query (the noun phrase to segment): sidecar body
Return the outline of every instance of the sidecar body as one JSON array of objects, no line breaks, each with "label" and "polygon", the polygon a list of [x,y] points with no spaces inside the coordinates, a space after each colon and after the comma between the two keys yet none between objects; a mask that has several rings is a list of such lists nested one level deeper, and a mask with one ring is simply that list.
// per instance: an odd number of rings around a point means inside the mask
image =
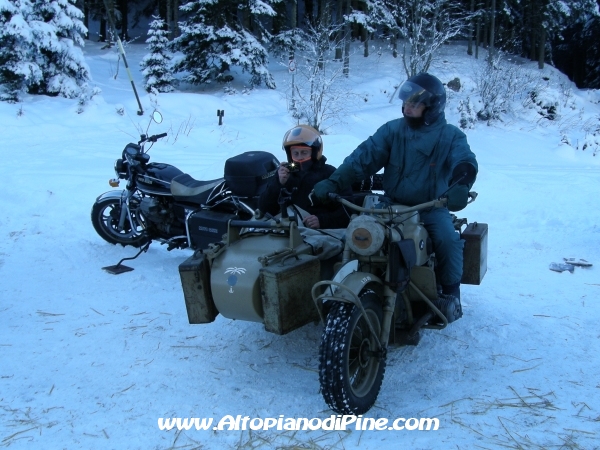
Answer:
[{"label": "sidecar body", "polygon": [[320,235],[311,241],[312,230],[299,228],[294,220],[279,219],[279,221],[230,221],[224,241],[213,245],[201,252],[197,252],[180,265],[179,269],[189,322],[195,324],[213,322],[218,314],[233,319],[263,323],[267,331],[279,334],[285,334],[310,322],[319,321],[319,315],[311,296],[311,287],[320,280],[330,278],[333,273],[333,267],[342,249],[342,240],[324,242]]}]

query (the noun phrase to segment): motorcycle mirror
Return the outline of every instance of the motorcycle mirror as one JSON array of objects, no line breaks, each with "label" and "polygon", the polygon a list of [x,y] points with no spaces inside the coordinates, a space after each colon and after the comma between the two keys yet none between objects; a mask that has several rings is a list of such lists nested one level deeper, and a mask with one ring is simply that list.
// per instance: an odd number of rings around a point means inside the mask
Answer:
[{"label": "motorcycle mirror", "polygon": [[159,111],[155,110],[152,114],[152,118],[155,122],[159,124],[162,123],[163,119],[162,115]]}]

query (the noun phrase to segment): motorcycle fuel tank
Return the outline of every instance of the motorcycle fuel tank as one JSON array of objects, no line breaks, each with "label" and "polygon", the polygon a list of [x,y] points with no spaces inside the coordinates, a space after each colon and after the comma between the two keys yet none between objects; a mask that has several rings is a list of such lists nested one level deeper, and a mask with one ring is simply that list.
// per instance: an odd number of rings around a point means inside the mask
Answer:
[{"label": "motorcycle fuel tank", "polygon": [[164,195],[171,195],[170,188],[171,181],[175,176],[183,174],[183,172],[177,168],[171,165],[163,163],[151,163],[146,166],[144,174],[137,175],[136,182],[138,187],[141,191],[149,194]]}]

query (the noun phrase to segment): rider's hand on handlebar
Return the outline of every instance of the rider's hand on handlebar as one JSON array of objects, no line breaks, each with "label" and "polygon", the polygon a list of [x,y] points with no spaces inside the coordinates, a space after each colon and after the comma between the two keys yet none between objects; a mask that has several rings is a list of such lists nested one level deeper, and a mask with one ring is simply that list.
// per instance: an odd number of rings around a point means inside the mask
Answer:
[{"label": "rider's hand on handlebar", "polygon": [[458,184],[453,187],[447,192],[447,199],[448,197],[447,206],[448,210],[455,212],[463,209],[467,206],[469,198],[469,187],[465,184]]},{"label": "rider's hand on handlebar", "polygon": [[328,179],[326,179],[315,184],[313,191],[314,196],[322,203],[329,203],[331,200],[328,195],[330,193],[337,193],[338,187],[336,183]]}]

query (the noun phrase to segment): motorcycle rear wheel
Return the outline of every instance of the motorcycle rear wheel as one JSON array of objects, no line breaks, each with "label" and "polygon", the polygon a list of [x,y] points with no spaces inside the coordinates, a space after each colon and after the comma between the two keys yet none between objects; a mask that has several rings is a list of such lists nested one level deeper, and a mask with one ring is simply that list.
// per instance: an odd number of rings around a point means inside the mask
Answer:
[{"label": "motorcycle rear wheel", "polygon": [[126,219],[123,230],[119,230],[118,226],[121,208],[120,200],[115,198],[108,198],[94,203],[91,213],[91,220],[94,227],[99,236],[109,243],[114,244],[120,244],[124,246],[130,245],[137,248],[141,247],[148,242],[149,239],[143,231],[143,228],[138,216],[132,210],[131,215],[132,220]]},{"label": "motorcycle rear wheel", "polygon": [[[335,302],[329,311],[319,350],[320,359],[319,370],[319,378],[323,399],[338,414],[359,415],[365,413],[372,407],[376,400],[382,384],[386,363],[385,352],[378,352],[377,341],[371,331],[361,310],[351,303]],[[381,303],[374,291],[368,291],[361,295],[361,302],[378,336],[382,327],[382,310]]]}]

